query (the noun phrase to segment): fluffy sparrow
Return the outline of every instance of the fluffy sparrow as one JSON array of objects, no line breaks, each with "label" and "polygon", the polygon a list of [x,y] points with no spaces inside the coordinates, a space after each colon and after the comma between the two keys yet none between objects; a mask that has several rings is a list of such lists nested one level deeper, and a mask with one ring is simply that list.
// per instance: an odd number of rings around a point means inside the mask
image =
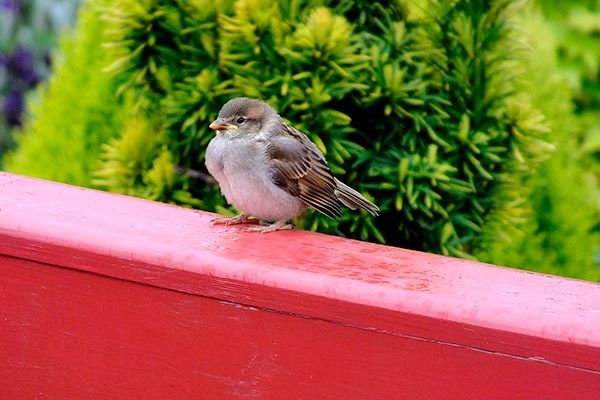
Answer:
[{"label": "fluffy sparrow", "polygon": [[262,101],[246,98],[236,98],[227,102],[220,111],[216,120],[209,125],[217,134],[207,146],[205,164],[209,172],[219,184],[222,192],[229,204],[243,212],[234,218],[217,218],[212,222],[222,224],[236,224],[248,222],[248,217],[252,216],[260,220],[274,222],[267,226],[255,225],[246,229],[251,231],[268,232],[291,228],[289,221],[310,207],[332,218],[341,217],[341,203],[352,209],[362,209],[376,216],[380,208],[363,197],[360,193],[341,182],[333,176],[323,155],[305,134],[286,124],[272,107]]}]

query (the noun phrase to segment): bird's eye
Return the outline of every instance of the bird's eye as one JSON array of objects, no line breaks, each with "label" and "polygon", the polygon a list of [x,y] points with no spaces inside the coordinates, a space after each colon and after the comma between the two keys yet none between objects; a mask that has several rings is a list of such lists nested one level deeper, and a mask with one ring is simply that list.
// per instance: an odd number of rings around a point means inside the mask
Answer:
[{"label": "bird's eye", "polygon": [[236,120],[237,124],[244,124],[242,123],[246,122],[246,119],[244,117],[240,117]]}]

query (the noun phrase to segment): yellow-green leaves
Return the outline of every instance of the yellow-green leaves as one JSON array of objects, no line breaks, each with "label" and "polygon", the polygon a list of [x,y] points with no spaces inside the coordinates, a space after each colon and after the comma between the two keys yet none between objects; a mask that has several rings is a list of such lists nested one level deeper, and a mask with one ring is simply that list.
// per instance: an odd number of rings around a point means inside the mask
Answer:
[{"label": "yellow-green leaves", "polygon": [[[278,3],[270,0],[239,0],[235,2],[234,10],[235,9],[236,22],[241,26],[248,24],[248,26],[253,26],[252,31],[256,31],[260,32],[268,30],[280,23],[281,19],[281,15]],[[248,39],[253,40],[254,38],[247,37]],[[251,29],[246,32],[250,33]]]},{"label": "yellow-green leaves", "polygon": [[152,166],[150,169],[143,173],[143,180],[148,189],[147,196],[144,196],[155,200],[159,200],[165,197],[173,187],[175,182],[175,166],[172,153],[165,147],[163,147],[157,157],[152,162]]},{"label": "yellow-green leaves", "polygon": [[338,55],[343,55],[350,44],[350,40],[352,32],[352,27],[345,18],[332,14],[330,10],[324,7],[318,7],[311,12],[306,23],[299,26],[293,36],[293,42],[295,47],[300,48],[309,49],[313,58],[317,60],[322,59],[328,59],[333,56]]},{"label": "yellow-green leaves", "polygon": [[141,192],[138,184],[145,170],[149,168],[156,154],[157,144],[157,134],[156,130],[149,121],[143,118],[132,118],[127,121],[119,139],[115,138],[102,146],[103,152],[102,161],[94,175],[93,185],[121,193],[140,196]]}]

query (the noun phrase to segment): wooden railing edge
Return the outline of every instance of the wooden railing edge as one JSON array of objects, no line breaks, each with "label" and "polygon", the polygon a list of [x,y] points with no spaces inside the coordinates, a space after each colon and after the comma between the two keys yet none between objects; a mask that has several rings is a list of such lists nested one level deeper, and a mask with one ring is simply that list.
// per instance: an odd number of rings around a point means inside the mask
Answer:
[{"label": "wooden railing edge", "polygon": [[243,232],[240,227],[223,227],[210,224],[211,214],[153,202],[8,174],[0,172],[0,257],[13,267],[21,260],[53,268],[74,270],[278,313],[331,322],[352,329],[359,329],[522,359],[542,365],[554,365],[600,376],[600,284],[531,273],[301,231],[279,232],[265,235]]}]

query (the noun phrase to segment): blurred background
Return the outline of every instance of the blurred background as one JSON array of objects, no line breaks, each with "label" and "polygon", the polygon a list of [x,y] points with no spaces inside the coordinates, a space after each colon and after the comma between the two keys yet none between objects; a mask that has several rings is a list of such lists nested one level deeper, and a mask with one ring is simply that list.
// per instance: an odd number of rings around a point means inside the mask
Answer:
[{"label": "blurred background", "polygon": [[0,121],[0,155],[14,145],[13,136],[13,129],[21,127],[25,113],[25,97],[34,95],[36,86],[50,75],[52,60],[52,50],[56,48],[59,35],[66,29],[74,25],[81,0],[0,0],[0,112],[2,117]]},{"label": "blurred background", "polygon": [[348,212],[337,222],[311,212],[294,222],[301,228],[553,274],[600,282],[600,0],[554,1],[371,1],[286,1],[239,0],[207,1],[77,0],[0,0],[0,168],[8,171],[233,215],[204,169],[203,152],[213,133],[206,127],[227,99],[242,95],[264,99],[313,139],[326,154],[333,172],[374,200],[383,209],[380,218]]}]

